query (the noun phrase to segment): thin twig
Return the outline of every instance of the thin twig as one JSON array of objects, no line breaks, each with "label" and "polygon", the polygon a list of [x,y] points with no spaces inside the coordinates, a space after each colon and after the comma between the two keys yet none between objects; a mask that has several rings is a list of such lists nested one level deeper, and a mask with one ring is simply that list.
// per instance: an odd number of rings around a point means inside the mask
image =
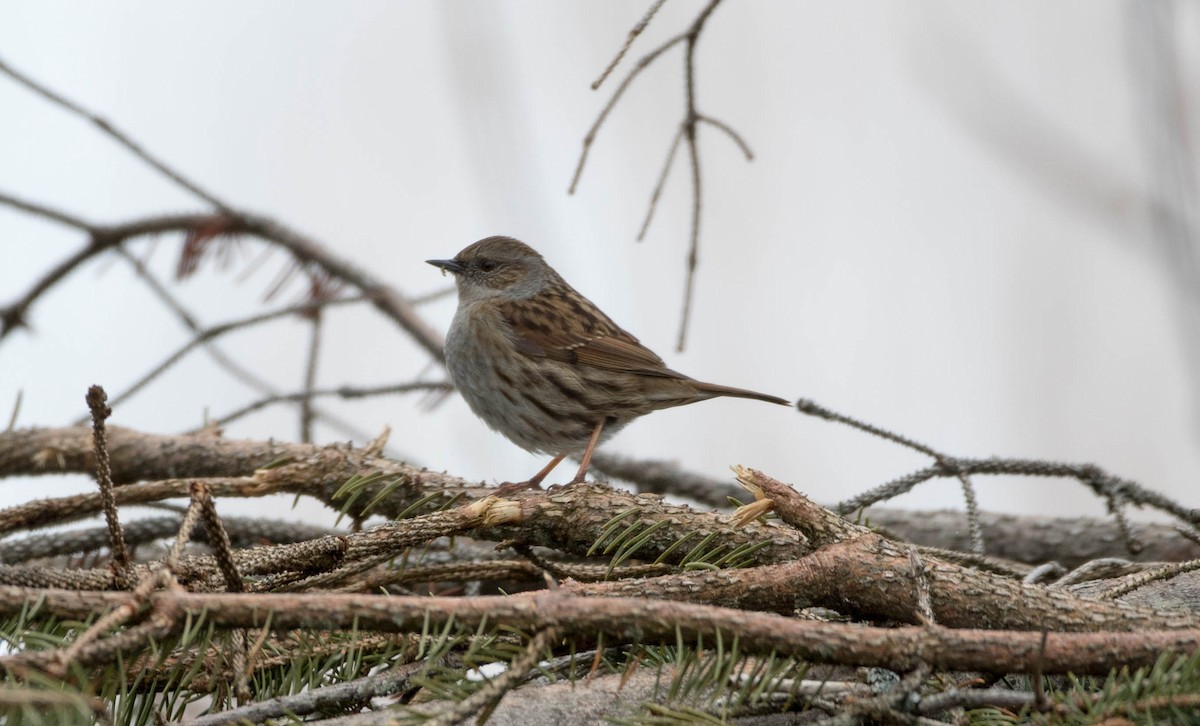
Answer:
[{"label": "thin twig", "polygon": [[324,306],[332,306],[355,303],[363,300],[362,296],[356,296],[320,302],[308,301],[241,319],[215,325],[200,331],[189,341],[169,355],[160,363],[119,394],[113,398],[113,405],[118,405],[128,400],[170,369],[192,351],[226,334],[288,317],[310,315]]},{"label": "thin twig", "polygon": [[1026,708],[1037,708],[1034,695],[1027,692],[998,688],[972,689],[952,688],[944,692],[923,696],[916,709],[919,714],[926,715],[937,714],[955,708],[977,709],[990,706],[1015,711],[1020,711]]},{"label": "thin twig", "polygon": [[431,726],[452,726],[478,712],[477,723],[484,723],[494,708],[509,690],[523,680],[536,665],[543,655],[559,638],[558,629],[549,626],[537,632],[517,657],[512,660],[504,672],[493,678],[471,695],[425,723]]},{"label": "thin twig", "polygon": [[0,59],[0,71],[43,98],[74,115],[80,116],[91,123],[134,155],[183,188],[212,205],[217,209],[224,212],[231,212],[231,207],[151,154],[131,138],[113,126],[110,122],[50,89],[45,85],[18,71]]},{"label": "thin twig", "polygon": [[34,216],[66,226],[79,231],[85,232],[90,234],[96,230],[97,226],[71,214],[64,211],[16,197],[6,193],[0,192],[0,204],[28,213]]},{"label": "thin twig", "polygon": [[[51,270],[14,303],[0,309],[0,340],[23,323],[27,310],[43,293],[86,261],[133,238],[174,232],[215,234],[232,235],[243,234],[253,236],[288,250],[294,258],[305,265],[321,269],[330,276],[356,288],[381,312],[402,328],[437,361],[444,361],[443,338],[417,314],[411,302],[396,290],[348,261],[333,255],[315,241],[271,219],[247,213],[234,216],[203,214],[168,215],[138,219],[111,226],[104,226],[82,223],[81,229],[91,236],[90,243]],[[59,222],[51,209],[25,202],[16,203],[13,197],[0,192],[0,205],[13,206]]]},{"label": "thin twig", "polygon": [[805,414],[844,424],[935,458],[936,465],[892,481],[838,504],[836,509],[842,513],[863,508],[883,499],[893,497],[908,491],[921,482],[937,477],[955,476],[962,484],[971,526],[972,550],[983,552],[982,524],[978,513],[974,489],[968,477],[972,474],[1012,474],[1030,476],[1062,476],[1076,478],[1104,498],[1131,552],[1137,553],[1143,546],[1125,515],[1124,506],[1127,502],[1156,507],[1173,515],[1186,522],[1200,522],[1200,511],[1186,509],[1161,494],[1146,489],[1131,481],[1112,476],[1094,465],[1076,465],[1034,460],[1008,459],[968,459],[949,456],[906,437],[857,419],[838,413],[803,398],[796,404],[798,410]]},{"label": "thin twig", "polygon": [[574,194],[577,188],[592,145],[602,125],[634,79],[660,56],[668,50],[686,39],[688,34],[684,33],[670,38],[658,47],[640,58],[618,86],[595,120],[584,138],[582,151],[568,189],[568,194]]},{"label": "thin twig", "polygon": [[[940,464],[945,465],[951,461],[950,457],[912,439],[861,420],[838,413],[821,406],[810,400],[800,399],[796,405],[798,410],[805,414],[844,424],[927,455]],[[981,519],[979,515],[977,499],[973,486],[966,473],[948,466],[960,482],[964,496],[968,518],[972,551],[981,555],[985,549]],[[851,511],[842,509],[839,504],[839,511]]]},{"label": "thin twig", "polygon": [[597,90],[621,61],[635,40],[642,33],[665,2],[665,0],[656,0],[639,22],[630,30],[624,43],[618,52],[601,74],[591,85],[592,90]]},{"label": "thin twig", "polygon": [[685,127],[681,126],[675,136],[670,147],[665,161],[651,196],[645,218],[637,236],[637,241],[643,241],[646,233],[656,210],[676,154],[685,134]]},{"label": "thin twig", "polygon": [[1200,559],[1179,563],[1172,563],[1153,569],[1144,571],[1125,578],[1114,586],[1106,590],[1098,596],[1102,599],[1116,599],[1132,592],[1153,582],[1167,580],[1184,573],[1200,569]]},{"label": "thin twig", "polygon": [[378,568],[359,579],[332,588],[332,592],[375,592],[387,587],[407,583],[506,581],[520,581],[537,582],[542,580],[545,571],[526,560],[494,560],[480,562],[458,561],[446,564],[406,566],[401,569],[395,569],[390,567]]},{"label": "thin twig", "polygon": [[384,671],[353,680],[306,690],[292,695],[278,697],[228,710],[201,716],[188,722],[188,726],[225,726],[229,724],[270,722],[275,719],[300,717],[323,711],[346,710],[367,705],[372,698],[390,695],[407,689],[410,679],[428,665],[424,660],[395,666]]},{"label": "thin twig", "polygon": [[303,395],[300,401],[300,442],[305,443],[312,443],[314,415],[312,404],[317,372],[324,315],[319,308],[311,314],[309,345],[303,387]]},{"label": "thin twig", "polygon": [[88,406],[92,415],[93,427],[94,452],[96,463],[95,477],[98,483],[105,516],[109,531],[113,562],[118,580],[127,589],[132,588],[131,563],[118,517],[116,506],[107,444],[105,420],[111,415],[112,410],[106,403],[107,397],[102,387],[94,385],[89,387],[86,398]]},{"label": "thin twig", "polygon": [[[16,564],[32,560],[76,553],[94,552],[109,545],[107,526],[100,526],[25,537],[0,541],[0,563]],[[295,542],[329,535],[334,531],[329,528],[282,519],[277,520],[225,516],[222,520],[233,544],[239,547],[265,544]],[[181,516],[186,515],[188,508],[167,507],[157,503],[146,503],[139,506],[176,512],[173,516],[149,518],[122,522],[122,528],[127,547],[134,553],[139,545],[178,536],[183,531]],[[195,533],[195,541],[207,544],[207,533],[202,531]]]},{"label": "thin twig", "polygon": [[[177,572],[179,560],[183,557],[184,550],[192,538],[196,525],[200,522],[202,514],[202,507],[200,499],[195,495],[195,486],[188,486],[191,497],[189,505],[182,519],[179,523],[178,530],[173,544],[165,560],[167,565],[173,572]],[[205,486],[205,492],[210,491]]]},{"label": "thin twig", "polygon": [[419,381],[405,384],[391,384],[372,387],[358,388],[346,386],[329,389],[320,389],[268,396],[252,402],[211,422],[219,426],[226,425],[273,404],[287,402],[296,402],[308,398],[334,397],[349,399],[391,394],[401,394],[420,391],[453,391],[453,386],[447,381]]},{"label": "thin twig", "polygon": [[145,578],[131,592],[127,601],[105,614],[78,636],[72,644],[57,653],[56,662],[50,670],[60,677],[65,674],[67,667],[79,659],[80,653],[97,641],[105,633],[133,618],[149,598],[160,586],[171,582],[171,574],[165,570],[160,570],[154,576]]},{"label": "thin twig", "polygon": [[[956,472],[955,477],[960,483],[960,487],[963,495],[969,530],[971,551],[976,554],[983,554],[986,550],[986,544],[984,540],[982,520],[978,504],[978,500],[974,486],[972,482],[967,475],[961,472]],[[1133,542],[1128,537],[1126,542]]]},{"label": "thin twig", "polygon": [[[116,251],[130,263],[139,277],[159,299],[183,324],[193,334],[198,336],[211,335],[199,323],[196,318],[147,267],[143,261],[120,246]],[[204,348],[215,362],[242,383],[264,394],[273,394],[278,392],[264,380],[255,375],[230,357],[208,337],[204,341]],[[345,302],[365,300],[360,295],[335,300],[323,301],[323,305],[333,305]],[[264,252],[270,252],[272,248],[264,245]],[[131,395],[132,391],[128,389],[122,396]],[[232,332],[233,327],[217,333]],[[296,309],[297,314],[304,310]],[[303,305],[313,305],[307,302]]]},{"label": "thin twig", "polygon": [[[95,255],[98,250],[97,244],[93,241],[62,261],[44,275],[19,299],[0,309],[0,342],[13,331],[27,325],[26,315],[29,308],[36,299],[71,272],[83,262]],[[0,194],[0,202],[4,201]]]},{"label": "thin twig", "polygon": [[1120,487],[1105,487],[1095,492],[1105,498],[1108,512],[1112,515],[1130,552],[1136,554],[1143,550],[1144,545],[1136,534],[1133,526],[1127,516],[1125,508],[1127,500]]},{"label": "thin twig", "polygon": [[[843,716],[868,716],[877,719],[887,719],[887,723],[893,720],[900,723],[917,723],[916,717],[905,718],[905,714],[897,713],[894,709],[901,707],[903,702],[919,692],[920,687],[931,672],[931,667],[925,663],[921,663],[887,690],[875,696],[856,700],[848,704],[848,709]],[[894,679],[895,674],[889,674]]]},{"label": "thin twig", "polygon": [[18,419],[23,399],[23,389],[19,389],[17,392],[16,399],[13,406],[6,432],[11,432],[15,429],[15,425]]},{"label": "thin twig", "polygon": [[[232,376],[260,394],[273,396],[281,393],[278,389],[237,362],[212,340],[214,336],[234,331],[234,326],[220,330],[204,330],[193,315],[147,267],[143,261],[123,248],[119,247],[115,250],[132,265],[139,276],[162,302],[168,307],[192,334],[198,336],[209,335],[203,341],[203,347],[210,357]],[[314,414],[327,425],[339,433],[355,440],[365,440],[371,437],[347,420],[319,407],[313,407]],[[286,316],[285,310],[302,315],[318,306],[331,306],[366,301],[367,297],[360,295],[352,295],[333,299],[319,300],[308,300],[277,312]],[[115,398],[114,402],[124,400],[135,392],[131,387]],[[255,322],[261,323],[267,320],[255,317]],[[271,246],[264,246],[264,251],[271,252]],[[147,381],[145,376],[140,383],[144,386]]]},{"label": "thin twig", "polygon": [[753,161],[754,155],[746,140],[735,130],[727,124],[710,116],[702,114],[697,114],[696,119],[699,122],[706,123],[713,126],[726,134],[741,150],[747,161]]},{"label": "thin twig", "polygon": [[227,592],[245,592],[245,586],[236,564],[230,540],[222,522],[216,511],[215,504],[208,487],[204,482],[196,481],[191,485],[191,493],[193,501],[197,502],[201,517],[208,533],[209,543],[225,581]]},{"label": "thin twig", "polygon": [[[643,240],[654,215],[680,143],[686,141],[692,181],[692,207],[684,290],[677,350],[682,351],[685,345],[694,295],[696,270],[698,265],[700,226],[702,207],[702,174],[697,141],[697,125],[706,123],[723,132],[739,147],[748,160],[753,160],[753,154],[745,140],[728,125],[697,110],[696,89],[695,48],[707,21],[722,0],[710,0],[685,32],[670,39],[640,58],[608,100],[584,138],[583,147],[568,192],[575,192],[597,133],[627,88],[638,75],[666,51],[681,42],[685,42],[685,110],[678,130],[673,138],[664,164],[657,179],[646,214],[637,236],[638,241]],[[621,51],[593,86],[598,87],[620,60],[633,40],[658,9],[661,0],[634,29]]]},{"label": "thin twig", "polygon": [[[14,506],[0,510],[0,534],[6,534],[12,531],[75,521],[104,510],[104,496],[99,493],[88,493],[52,499],[45,499]],[[163,480],[137,486],[121,486],[112,493],[117,504],[133,505],[188,495],[189,480]],[[283,489],[284,483],[266,485],[252,478],[227,478],[210,480],[219,495],[230,496],[263,496]]]},{"label": "thin twig", "polygon": [[685,74],[686,108],[684,122],[684,139],[687,145],[692,179],[692,211],[681,318],[676,347],[677,352],[684,351],[694,292],[695,273],[698,262],[699,237],[702,206],[702,181],[698,147],[696,139],[697,119],[695,81],[695,46],[704,23],[720,0],[712,0],[699,16],[688,34],[685,50]]},{"label": "thin twig", "polygon": [[824,407],[808,399],[799,399],[796,404],[797,409],[804,414],[843,424],[880,438],[887,440],[931,457],[937,460],[944,457],[941,453],[926,445],[904,436],[861,420],[834,411]]}]

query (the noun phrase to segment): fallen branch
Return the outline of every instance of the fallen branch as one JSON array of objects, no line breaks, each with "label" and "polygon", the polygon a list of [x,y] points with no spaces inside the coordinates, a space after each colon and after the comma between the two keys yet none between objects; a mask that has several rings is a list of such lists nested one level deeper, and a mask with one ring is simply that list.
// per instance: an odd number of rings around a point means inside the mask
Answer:
[{"label": "fallen branch", "polygon": [[[150,597],[150,608],[171,614],[177,629],[186,617],[204,618],[221,628],[253,628],[331,630],[356,628],[385,632],[420,632],[424,628],[452,623],[471,629],[484,622],[529,631],[555,628],[565,637],[592,637],[599,632],[626,642],[676,642],[676,638],[737,638],[744,652],[793,656],[814,662],[881,667],[906,673],[923,663],[942,669],[1002,673],[1030,671],[1039,660],[1045,673],[1105,674],[1115,661],[1134,667],[1152,664],[1163,652],[1193,653],[1200,649],[1200,628],[1151,631],[1049,634],[1043,654],[1041,632],[1019,631],[958,630],[938,626],[882,628],[813,621],[719,607],[637,598],[582,598],[554,590],[527,595],[482,597],[402,597],[373,595],[301,594],[157,593]],[[40,614],[78,619],[123,604],[129,596],[122,593],[49,590],[0,586],[0,614],[16,614],[27,600],[40,599]],[[0,658],[0,667],[6,667],[15,656]]]}]

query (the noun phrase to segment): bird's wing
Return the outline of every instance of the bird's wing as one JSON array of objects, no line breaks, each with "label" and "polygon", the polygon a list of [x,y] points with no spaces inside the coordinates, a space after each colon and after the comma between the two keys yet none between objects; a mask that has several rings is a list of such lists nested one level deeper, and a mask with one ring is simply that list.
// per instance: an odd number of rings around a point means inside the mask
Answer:
[{"label": "bird's wing", "polygon": [[517,349],[524,355],[535,358],[547,358],[575,364],[653,376],[686,379],[684,375],[669,369],[655,353],[641,344],[635,337],[618,326],[592,304],[573,290],[547,290],[533,298],[498,303],[501,314],[510,327]]}]

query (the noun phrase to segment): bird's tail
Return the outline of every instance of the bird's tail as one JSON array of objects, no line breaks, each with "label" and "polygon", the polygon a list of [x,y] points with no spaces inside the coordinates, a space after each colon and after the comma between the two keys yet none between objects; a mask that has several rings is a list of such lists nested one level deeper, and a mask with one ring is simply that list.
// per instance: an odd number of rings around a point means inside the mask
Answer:
[{"label": "bird's tail", "polygon": [[716,384],[706,383],[697,381],[692,384],[698,391],[715,396],[725,396],[752,399],[788,406],[792,405],[790,401],[779,397],[743,389]]}]

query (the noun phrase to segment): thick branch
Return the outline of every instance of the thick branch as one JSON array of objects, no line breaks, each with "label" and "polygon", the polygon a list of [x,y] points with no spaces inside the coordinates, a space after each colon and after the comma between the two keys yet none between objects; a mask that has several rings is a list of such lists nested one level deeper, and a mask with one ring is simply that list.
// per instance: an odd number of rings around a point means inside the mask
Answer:
[{"label": "thick branch", "polygon": [[[643,579],[568,585],[565,591],[582,596],[653,597],[785,614],[815,606],[829,608],[857,619],[918,623],[918,590],[906,549],[871,533],[858,540],[831,545],[797,561],[746,568],[682,573]],[[1159,611],[1116,602],[1088,600],[1069,592],[1031,585],[922,555],[923,568],[930,585],[931,606],[937,623],[949,627],[1034,630],[1047,629],[1055,632],[1181,628],[1200,628],[1200,617],[1191,612]]]},{"label": "thick branch", "polygon": [[[737,637],[743,652],[792,656],[816,662],[882,667],[905,673],[923,664],[945,669],[1002,673],[1028,671],[1040,663],[1043,673],[1105,674],[1116,661],[1133,668],[1154,663],[1164,651],[1191,653],[1200,650],[1200,629],[1119,633],[1051,633],[1043,649],[1041,632],[955,630],[939,627],[878,628],[795,619],[774,615],[683,603],[632,598],[579,598],[551,590],[530,595],[486,597],[401,597],[369,595],[291,594],[203,594],[160,592],[149,598],[153,609],[174,613],[175,628],[182,628],[186,616],[205,619],[219,627],[328,630],[353,628],[390,632],[413,631],[454,623],[472,629],[484,622],[531,631],[555,628],[565,636],[591,637],[600,632],[625,641],[675,643],[677,638]],[[59,617],[85,618],[128,601],[124,593],[45,590],[0,586],[0,613],[17,615],[28,599],[41,598],[41,614]]]},{"label": "thick branch", "polygon": [[[1012,561],[1033,564],[1056,561],[1071,569],[1091,560],[1108,557],[1127,557],[1141,562],[1183,561],[1200,557],[1200,545],[1183,538],[1173,526],[1153,523],[1137,523],[1137,536],[1145,547],[1136,554],[1129,554],[1120,525],[1108,518],[1023,516],[986,512],[979,514],[986,544],[985,554]],[[674,462],[632,459],[600,452],[593,458],[592,469],[634,484],[643,492],[680,496],[714,507],[728,507],[730,498],[745,502],[747,493],[731,480],[714,478],[686,470]],[[968,514],[954,511],[912,511],[871,506],[864,512],[862,521],[897,538],[940,549],[966,551],[971,548]]]}]

